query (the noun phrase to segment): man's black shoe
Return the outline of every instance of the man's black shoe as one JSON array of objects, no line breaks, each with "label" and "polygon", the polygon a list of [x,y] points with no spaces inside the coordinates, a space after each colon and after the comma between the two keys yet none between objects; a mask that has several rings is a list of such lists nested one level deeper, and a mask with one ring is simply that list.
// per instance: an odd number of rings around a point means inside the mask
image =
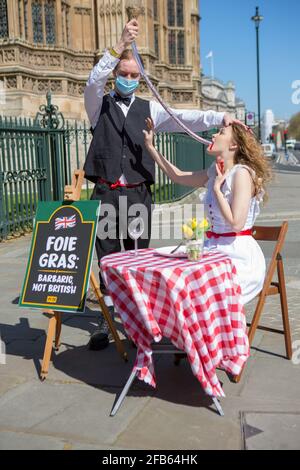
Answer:
[{"label": "man's black shoe", "polygon": [[109,334],[101,332],[98,328],[91,336],[88,345],[89,350],[93,350],[96,351],[104,349],[108,347],[109,345],[109,340],[108,335]]},{"label": "man's black shoe", "polygon": [[[100,350],[104,349],[109,346],[109,341],[112,337],[108,324],[105,319],[102,313],[100,313],[98,317],[99,326],[91,336],[90,340],[88,344],[88,348],[91,350]],[[112,306],[108,308],[109,312],[113,318],[114,309]]]}]

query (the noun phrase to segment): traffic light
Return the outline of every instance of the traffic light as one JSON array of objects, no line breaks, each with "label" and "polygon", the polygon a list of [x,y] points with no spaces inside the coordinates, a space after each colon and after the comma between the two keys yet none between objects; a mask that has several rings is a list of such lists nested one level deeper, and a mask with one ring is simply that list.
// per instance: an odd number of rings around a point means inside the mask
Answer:
[{"label": "traffic light", "polygon": [[286,141],[288,137],[288,130],[284,130],[284,140]]},{"label": "traffic light", "polygon": [[275,134],[273,133],[271,133],[269,139],[270,142],[275,142]]}]

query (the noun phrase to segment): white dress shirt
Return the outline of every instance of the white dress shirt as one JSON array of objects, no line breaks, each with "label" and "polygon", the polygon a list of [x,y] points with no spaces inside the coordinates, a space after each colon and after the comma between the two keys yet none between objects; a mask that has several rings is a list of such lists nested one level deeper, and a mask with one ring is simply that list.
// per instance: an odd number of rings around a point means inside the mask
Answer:
[{"label": "white dress shirt", "polygon": [[[111,55],[107,49],[99,62],[94,67],[89,76],[84,93],[84,99],[86,111],[93,129],[96,127],[100,115],[103,99],[105,86],[109,77],[119,62],[119,59]],[[224,113],[211,110],[208,111],[172,109],[173,113],[187,126],[194,132],[201,132],[213,127],[218,127],[222,125],[224,117]],[[154,128],[156,132],[182,132],[182,128],[175,122],[158,102],[150,100],[150,116],[154,124]],[[116,103],[122,110],[126,118],[131,105],[135,101],[135,96],[133,93],[130,105],[126,106],[121,100]],[[123,174],[120,178],[121,183],[126,185],[126,179]],[[111,96],[114,96],[115,92],[111,91]]]}]

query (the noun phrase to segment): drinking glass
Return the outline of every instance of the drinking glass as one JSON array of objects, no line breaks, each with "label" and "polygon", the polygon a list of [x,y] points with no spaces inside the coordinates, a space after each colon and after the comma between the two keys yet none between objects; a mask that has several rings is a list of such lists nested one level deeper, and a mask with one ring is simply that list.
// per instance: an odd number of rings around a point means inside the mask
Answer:
[{"label": "drinking glass", "polygon": [[141,236],[143,233],[145,228],[143,219],[140,217],[136,217],[138,218],[134,218],[129,224],[128,227],[128,233],[131,239],[133,239],[135,243],[134,256],[138,256],[138,240]]}]

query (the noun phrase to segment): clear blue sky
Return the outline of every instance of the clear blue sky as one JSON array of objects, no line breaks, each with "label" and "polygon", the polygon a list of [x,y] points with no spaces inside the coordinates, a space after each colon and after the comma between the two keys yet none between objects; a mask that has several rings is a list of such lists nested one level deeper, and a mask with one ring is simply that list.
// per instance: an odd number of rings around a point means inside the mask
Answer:
[{"label": "clear blue sky", "polygon": [[223,81],[234,80],[237,96],[244,100],[248,110],[257,112],[256,61],[256,39],[254,22],[249,19],[255,14],[255,7],[259,6],[260,14],[265,18],[260,24],[260,54],[261,76],[261,110],[272,109],[276,117],[287,118],[300,111],[300,105],[292,104],[292,82],[300,79],[300,0],[200,0],[200,14],[202,18],[200,23],[201,61],[204,73],[210,76],[210,59],[204,58],[211,49],[214,55],[215,76]]}]

